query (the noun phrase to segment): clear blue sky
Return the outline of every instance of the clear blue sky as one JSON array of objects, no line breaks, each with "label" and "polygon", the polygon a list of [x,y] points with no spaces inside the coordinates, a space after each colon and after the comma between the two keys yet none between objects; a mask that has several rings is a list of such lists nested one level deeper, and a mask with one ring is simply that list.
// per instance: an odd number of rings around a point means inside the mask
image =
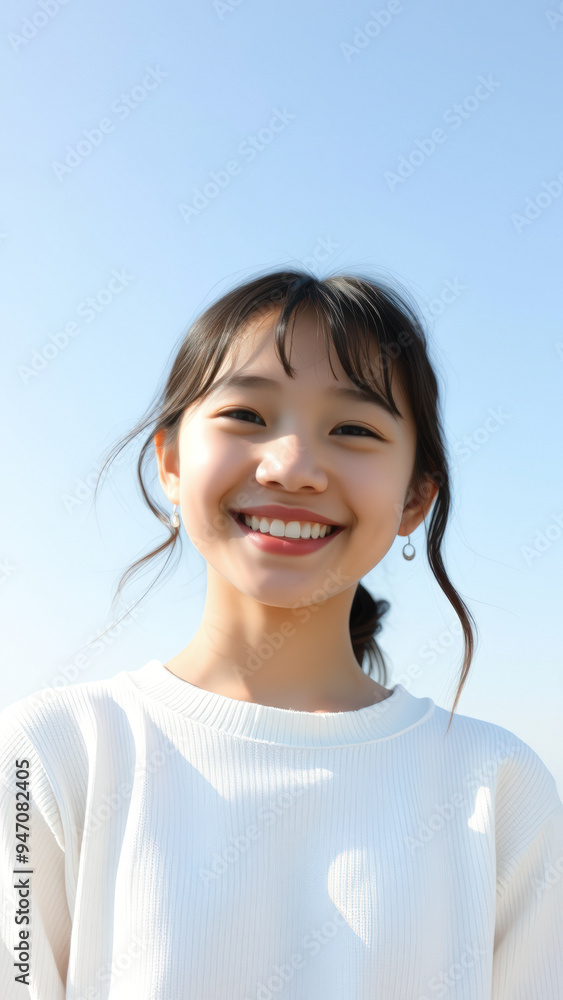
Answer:
[{"label": "clear blue sky", "polygon": [[[563,549],[561,247],[563,240],[563,148],[558,127],[563,64],[563,16],[543,4],[358,3],[260,4],[253,0],[162,4],[24,0],[2,8],[2,204],[0,217],[3,453],[1,592],[8,633],[3,646],[3,704],[54,682],[108,677],[157,657],[165,661],[185,646],[199,625],[205,596],[205,564],[186,538],[182,564],[172,579],[143,602],[138,617],[105,645],[91,649],[86,666],[72,671],[74,652],[107,626],[114,585],[125,567],[165,536],[137,493],[133,466],[122,463],[102,490],[96,512],[91,503],[91,485],[106,449],[142,415],[160,384],[183,329],[220,293],[257,270],[318,262],[318,270],[362,270],[402,282],[423,308],[444,393],[445,422],[452,463],[454,506],[445,553],[450,576],[477,618],[481,640],[458,711],[504,725],[531,745],[553,771],[563,793],[561,575]],[[392,604],[381,640],[390,665],[389,687],[400,680],[417,696],[429,695],[450,710],[463,652],[452,611],[422,557],[423,527],[413,536],[418,558],[406,564],[400,539],[365,582]],[[147,576],[129,591],[130,602],[149,585]]]}]

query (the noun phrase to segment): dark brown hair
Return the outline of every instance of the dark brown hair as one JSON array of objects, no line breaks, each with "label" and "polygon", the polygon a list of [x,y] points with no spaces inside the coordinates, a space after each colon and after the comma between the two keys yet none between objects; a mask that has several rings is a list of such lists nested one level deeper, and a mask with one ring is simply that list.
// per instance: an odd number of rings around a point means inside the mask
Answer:
[{"label": "dark brown hair", "polygon": [[[239,284],[220,297],[197,318],[183,336],[163,388],[143,418],[112,449],[102,467],[95,490],[106,467],[142,432],[150,429],[143,442],[137,465],[138,481],[146,503],[167,531],[167,539],[134,563],[121,576],[114,599],[114,605],[124,586],[146,563],[167,551],[168,556],[157,580],[174,553],[180,554],[182,541],[179,530],[170,526],[170,514],[149,495],[144,479],[144,467],[155,457],[154,438],[157,432],[167,445],[175,447],[184,410],[208,392],[227,353],[252,318],[278,310],[277,322],[273,334],[276,352],[288,377],[295,377],[284,350],[289,321],[305,308],[314,308],[329,351],[332,344],[348,378],[401,417],[390,390],[394,369],[408,398],[417,430],[415,462],[406,501],[429,498],[437,485],[429,526],[425,523],[427,559],[434,575],[461,622],[464,638],[464,657],[456,695],[450,718],[451,722],[473,659],[475,620],[449,580],[442,561],[441,546],[451,506],[450,481],[436,375],[428,355],[427,340],[420,317],[407,292],[365,275],[332,275],[321,280],[301,269],[266,273]],[[377,665],[379,679],[386,685],[387,673],[384,657],[374,637],[381,629],[381,619],[390,607],[388,600],[375,599],[360,582],[351,605],[350,632],[354,654],[361,667],[367,654],[369,677]],[[375,341],[378,349],[379,369],[373,372],[369,350]],[[377,379],[383,372],[383,385]]]}]

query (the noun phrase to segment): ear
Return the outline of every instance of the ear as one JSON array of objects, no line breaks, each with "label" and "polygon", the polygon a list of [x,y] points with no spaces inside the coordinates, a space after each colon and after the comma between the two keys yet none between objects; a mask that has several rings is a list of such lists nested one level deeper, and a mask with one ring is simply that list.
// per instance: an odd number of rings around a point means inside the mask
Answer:
[{"label": "ear", "polygon": [[154,440],[159,480],[168,500],[173,504],[180,505],[180,488],[179,465],[177,453],[177,447],[167,443],[165,430],[159,430],[154,436]]},{"label": "ear", "polygon": [[438,475],[434,474],[425,476],[423,482],[414,487],[408,487],[405,504],[402,515],[398,535],[405,536],[412,534],[425,518],[435,499],[439,490],[439,482],[436,481]]}]

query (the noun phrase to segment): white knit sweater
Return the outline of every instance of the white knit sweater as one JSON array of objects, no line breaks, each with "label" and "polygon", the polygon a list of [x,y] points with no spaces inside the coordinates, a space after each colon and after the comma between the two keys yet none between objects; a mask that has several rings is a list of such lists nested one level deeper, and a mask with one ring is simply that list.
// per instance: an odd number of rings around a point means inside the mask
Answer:
[{"label": "white knit sweater", "polygon": [[528,745],[501,726],[456,714],[446,737],[449,711],[397,684],[386,701],[355,711],[318,714],[253,704],[203,690],[173,675],[161,662],[153,659],[140,669],[26,696],[0,713],[0,840],[2,891],[0,985],[1,1000],[409,1000],[563,1000],[563,809],[552,774]]}]

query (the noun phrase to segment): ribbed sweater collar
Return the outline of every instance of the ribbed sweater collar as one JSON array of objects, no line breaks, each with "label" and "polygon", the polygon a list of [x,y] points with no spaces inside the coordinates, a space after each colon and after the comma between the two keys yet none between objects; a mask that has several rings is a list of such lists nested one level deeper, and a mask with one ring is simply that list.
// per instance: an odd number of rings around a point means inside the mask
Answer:
[{"label": "ribbed sweater collar", "polygon": [[383,701],[357,710],[339,712],[315,713],[269,706],[238,700],[200,688],[180,678],[167,669],[161,661],[153,659],[136,671],[126,672],[126,678],[146,697],[208,728],[231,736],[280,745],[300,747],[322,747],[341,746],[373,742],[398,735],[430,717],[436,705],[430,697],[416,698],[399,682],[393,687],[391,695]]}]

